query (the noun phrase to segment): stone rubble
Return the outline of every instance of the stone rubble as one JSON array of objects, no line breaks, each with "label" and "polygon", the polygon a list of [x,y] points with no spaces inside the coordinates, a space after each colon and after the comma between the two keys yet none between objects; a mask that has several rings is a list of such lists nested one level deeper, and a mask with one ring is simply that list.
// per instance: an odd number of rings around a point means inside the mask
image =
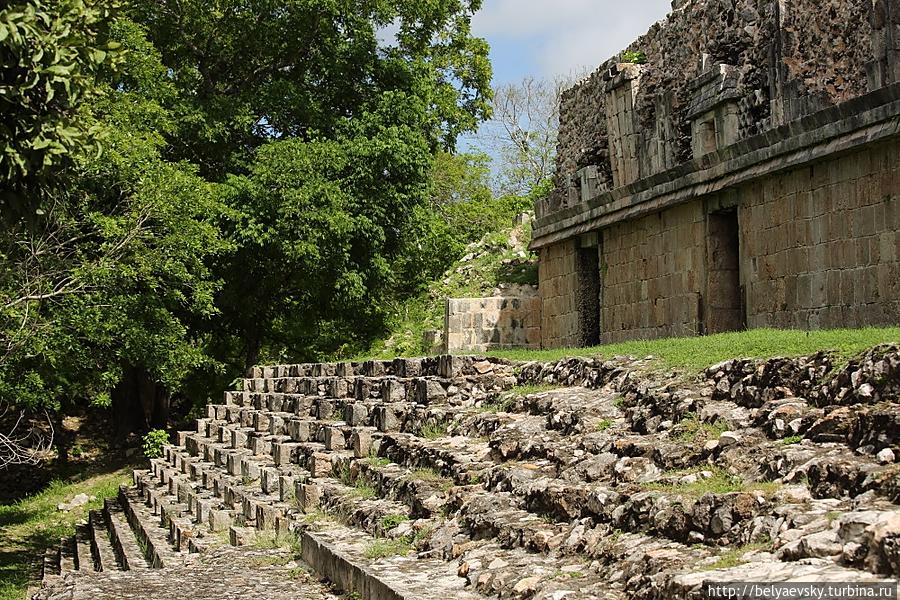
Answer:
[{"label": "stone rubble", "polygon": [[[290,560],[307,565],[339,589],[363,598],[499,598],[688,600],[708,581],[817,579],[839,581],[875,581],[900,575],[900,471],[896,462],[896,406],[900,348],[882,345],[841,367],[826,353],[794,359],[729,360],[692,379],[656,372],[652,358],[579,359],[515,364],[495,359],[456,357],[254,368],[239,391],[230,392],[159,458],[85,527],[48,559],[42,599],[118,596],[126,582],[173,581],[232,551],[237,570],[268,536],[300,542]],[[272,571],[273,593],[286,574]],[[242,578],[250,591],[262,580]],[[312,586],[310,599],[329,593]]]}]

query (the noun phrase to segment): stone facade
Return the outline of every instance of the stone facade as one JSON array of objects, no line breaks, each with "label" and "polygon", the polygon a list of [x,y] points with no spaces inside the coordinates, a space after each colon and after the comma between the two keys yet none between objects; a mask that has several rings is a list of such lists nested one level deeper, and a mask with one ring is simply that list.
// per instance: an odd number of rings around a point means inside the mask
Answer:
[{"label": "stone facade", "polygon": [[541,302],[536,292],[531,296],[447,299],[444,339],[446,343],[446,352],[453,353],[464,352],[484,352],[495,349],[540,349],[541,338]]},{"label": "stone facade", "polygon": [[562,97],[555,193],[538,203],[533,248],[541,252],[542,346],[559,347],[638,338],[701,334],[762,326],[805,328],[894,324],[900,322],[898,193],[900,181],[900,0],[689,0],[674,2],[672,13],[626,49],[638,65],[613,57]]}]

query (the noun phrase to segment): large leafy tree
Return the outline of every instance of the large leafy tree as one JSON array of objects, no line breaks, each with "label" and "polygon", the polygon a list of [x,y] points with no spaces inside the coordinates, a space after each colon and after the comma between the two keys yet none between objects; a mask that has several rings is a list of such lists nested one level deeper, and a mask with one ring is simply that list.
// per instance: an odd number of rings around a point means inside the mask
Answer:
[{"label": "large leafy tree", "polygon": [[428,229],[430,165],[434,153],[453,147],[459,134],[474,129],[490,112],[490,69],[485,42],[471,35],[470,19],[481,0],[326,0],[182,0],[178,2],[134,0],[134,16],[147,26],[179,94],[172,110],[177,122],[167,137],[169,158],[194,162],[208,179],[223,183],[232,216],[223,223],[234,250],[215,262],[215,272],[225,285],[216,300],[222,317],[209,325],[212,354],[237,369],[259,361],[310,358],[363,344],[383,327],[384,304],[390,297],[410,292],[430,272],[413,268],[423,250],[415,235]]},{"label": "large leafy tree", "polygon": [[471,36],[470,17],[480,6],[482,0],[253,0],[135,0],[135,16],[147,26],[182,95],[178,108],[179,126],[171,139],[170,153],[175,157],[197,163],[205,174],[220,180],[227,174],[247,172],[253,162],[254,150],[271,139],[332,137],[338,134],[345,119],[358,117],[385,92],[400,91],[418,96],[426,103],[428,119],[422,130],[433,142],[452,146],[458,134],[474,128],[490,111],[490,69],[485,41]]}]

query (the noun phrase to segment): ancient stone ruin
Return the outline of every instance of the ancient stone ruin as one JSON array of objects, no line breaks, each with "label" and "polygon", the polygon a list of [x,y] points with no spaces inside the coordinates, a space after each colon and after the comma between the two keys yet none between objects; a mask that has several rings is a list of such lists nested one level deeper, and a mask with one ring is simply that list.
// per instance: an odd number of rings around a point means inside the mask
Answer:
[{"label": "ancient stone ruin", "polygon": [[567,92],[562,99],[556,189],[549,199],[538,203],[533,248],[539,251],[543,347],[583,346],[629,339],[703,334],[757,327],[806,329],[896,324],[900,315],[900,0],[677,0],[669,17]]},{"label": "ancient stone ruin", "polygon": [[238,391],[229,392],[158,458],[78,530],[77,535],[46,554],[44,586],[35,597],[42,600],[104,598],[335,598],[338,591],[358,599],[500,598],[684,600],[703,597],[704,582],[757,581],[880,581],[900,575],[900,410],[900,346],[881,346],[841,366],[824,353],[798,359],[730,360],[690,378],[661,372],[651,359],[570,359],[552,363],[511,363],[494,359],[452,356],[357,363],[287,365],[252,369]]}]

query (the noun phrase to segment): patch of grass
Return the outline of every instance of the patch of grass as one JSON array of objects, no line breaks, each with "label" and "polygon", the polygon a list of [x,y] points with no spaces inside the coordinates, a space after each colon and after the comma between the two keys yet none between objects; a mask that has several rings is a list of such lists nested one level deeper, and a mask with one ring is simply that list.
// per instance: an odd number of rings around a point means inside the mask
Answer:
[{"label": "patch of grass", "polygon": [[270,556],[254,557],[251,561],[252,565],[257,568],[284,566],[293,560],[290,556],[282,555]]},{"label": "patch of grass", "polygon": [[678,423],[678,427],[681,431],[676,434],[674,439],[684,442],[692,442],[703,441],[711,439],[717,439],[721,434],[730,429],[730,425],[724,421],[718,420],[711,423],[705,422],[700,419],[698,415],[690,413]]},{"label": "patch of grass", "polygon": [[564,349],[535,351],[517,350],[490,351],[492,356],[514,360],[533,361],[554,361],[571,356],[582,356],[610,358],[619,355],[629,355],[641,358],[649,356],[657,357],[660,368],[695,372],[727,359],[738,357],[755,358],[769,358],[778,356],[793,357],[807,355],[823,350],[833,350],[838,361],[845,360],[875,345],[900,342],[900,327],[811,331],[760,329],[699,337],[671,338],[656,340],[640,340],[580,349]]},{"label": "patch of grass", "polygon": [[447,429],[444,425],[436,424],[428,424],[423,427],[420,433],[420,437],[429,440],[436,440],[445,437],[447,434]]},{"label": "patch of grass", "polygon": [[274,549],[289,549],[294,556],[299,556],[302,550],[300,537],[292,534],[277,534],[273,532],[258,532],[253,543],[254,547],[265,550]]},{"label": "patch of grass", "polygon": [[391,556],[399,556],[408,554],[412,548],[408,541],[401,539],[397,540],[389,539],[376,539],[364,550],[364,556],[369,559],[375,560]]},{"label": "patch of grass", "polygon": [[596,431],[603,432],[609,429],[615,423],[610,419],[602,419],[595,427]]},{"label": "patch of grass", "polygon": [[[652,482],[644,486],[648,489],[695,497],[699,497],[708,493],[721,494],[740,492],[760,491],[767,497],[771,496],[780,489],[781,484],[776,482],[746,482],[739,477],[721,469],[693,469],[686,471],[679,471],[668,473],[670,477],[682,477],[693,474],[699,475],[697,480],[691,483],[683,483],[679,482],[669,483]],[[698,473],[703,470],[707,470],[713,473],[711,477],[701,478]]]},{"label": "patch of grass", "polygon": [[386,516],[382,518],[380,523],[382,528],[386,531],[393,529],[402,523],[409,521],[409,518],[405,515],[395,514],[391,514]]},{"label": "patch of grass", "polygon": [[411,477],[417,480],[439,484],[439,486],[444,492],[453,486],[453,480],[446,477],[442,476],[440,472],[433,468],[420,468],[412,470]]},{"label": "patch of grass", "polygon": [[[40,576],[40,558],[46,549],[59,543],[59,538],[74,535],[75,524],[84,520],[89,510],[101,508],[104,498],[117,496],[119,484],[131,483],[131,467],[110,472],[92,476],[77,482],[52,481],[42,492],[12,504],[0,506],[0,600],[22,600],[25,596],[26,588]],[[56,507],[60,503],[69,501],[80,492],[97,498],[86,505],[67,512],[58,511]]]},{"label": "patch of grass", "polygon": [[301,523],[308,525],[315,525],[327,523],[333,523],[337,521],[335,517],[328,513],[320,509],[317,509],[298,516]]},{"label": "patch of grass", "polygon": [[710,571],[722,569],[728,569],[736,567],[746,563],[744,556],[750,552],[764,550],[770,547],[770,543],[755,543],[731,549],[720,555],[716,561],[711,564],[702,567],[701,571]]},{"label": "patch of grass", "polygon": [[388,458],[380,457],[374,454],[370,454],[366,459],[367,463],[374,467],[384,467],[390,464],[391,462]]},{"label": "patch of grass", "polygon": [[374,487],[368,485],[362,484],[364,485],[356,485],[351,493],[351,495],[357,498],[362,499],[371,499],[376,497],[377,493]]},{"label": "patch of grass", "polygon": [[804,439],[803,436],[789,436],[781,440],[781,443],[785,445],[792,445],[800,443]]}]

